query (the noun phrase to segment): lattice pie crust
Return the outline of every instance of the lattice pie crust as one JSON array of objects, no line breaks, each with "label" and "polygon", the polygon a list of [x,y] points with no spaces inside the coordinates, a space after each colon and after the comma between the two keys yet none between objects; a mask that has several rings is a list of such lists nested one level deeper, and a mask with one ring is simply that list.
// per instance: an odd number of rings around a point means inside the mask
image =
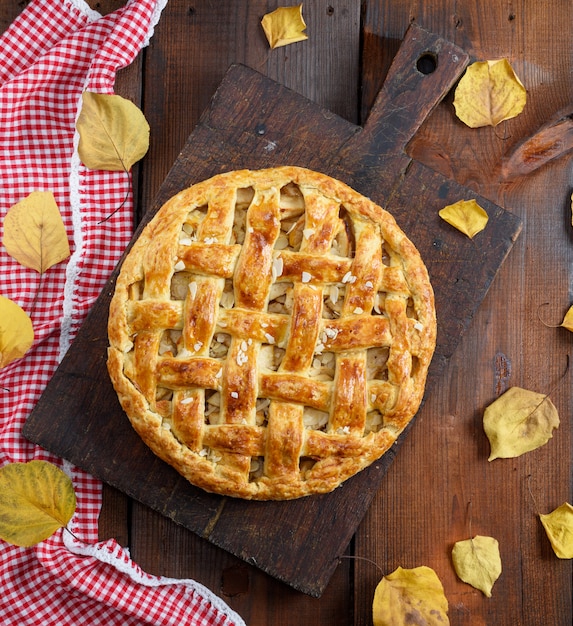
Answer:
[{"label": "lattice pie crust", "polygon": [[227,172],[190,187],[171,198],[144,229],[123,262],[110,308],[108,370],[124,410],[145,444],[192,483],[210,492],[249,499],[287,499],[330,491],[385,453],[414,415],[422,399],[427,371],[435,347],[436,325],[433,292],[420,254],[389,213],[341,182],[298,166],[263,170]]}]

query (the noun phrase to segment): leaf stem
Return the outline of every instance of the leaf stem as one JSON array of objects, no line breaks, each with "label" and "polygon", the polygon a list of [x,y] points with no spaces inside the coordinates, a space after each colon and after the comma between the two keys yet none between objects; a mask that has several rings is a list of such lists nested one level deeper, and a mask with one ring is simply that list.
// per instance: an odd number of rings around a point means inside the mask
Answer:
[{"label": "leaf stem", "polygon": [[63,529],[69,533],[76,541],[85,545],[89,545],[72,532],[67,526],[64,526]]},{"label": "leaf stem", "polygon": [[555,325],[545,322],[541,317],[539,313],[540,308],[546,306],[547,306],[551,303],[547,302],[546,302],[539,304],[537,308],[537,316],[539,320],[542,324],[548,328],[559,328],[561,325],[561,323]]},{"label": "leaf stem", "polygon": [[339,560],[345,559],[354,560],[361,560],[369,563],[373,565],[383,574],[384,574],[384,570],[374,561],[366,557],[349,555],[340,555]]},{"label": "leaf stem", "polygon": [[106,222],[122,208],[126,203],[129,196],[133,189],[133,179],[132,174],[130,170],[124,169],[124,170],[127,175],[129,180],[129,184],[128,189],[125,196],[120,205],[104,218],[98,222],[98,226]]},{"label": "leaf stem", "polygon": [[472,534],[472,516],[471,512],[472,508],[472,501],[471,498],[468,502],[467,508],[468,514],[468,527],[470,539],[471,542],[472,540],[472,545],[473,547]]},{"label": "leaf stem", "polygon": [[31,305],[30,314],[29,316],[31,320],[35,312],[42,286],[42,282],[44,277],[44,272],[39,272],[38,286],[34,295]]},{"label": "leaf stem", "polygon": [[530,484],[531,480],[531,474],[529,474],[526,478],[527,482],[527,486],[529,494],[533,502],[535,509],[537,515],[539,515],[539,509],[535,498],[532,492]]}]

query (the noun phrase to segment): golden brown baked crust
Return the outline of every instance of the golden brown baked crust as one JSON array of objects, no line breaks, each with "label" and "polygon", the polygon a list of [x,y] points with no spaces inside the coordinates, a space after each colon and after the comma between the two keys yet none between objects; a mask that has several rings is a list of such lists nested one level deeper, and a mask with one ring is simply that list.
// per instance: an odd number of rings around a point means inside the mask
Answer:
[{"label": "golden brown baked crust", "polygon": [[171,198],[144,229],[122,264],[110,308],[108,370],[123,408],[145,444],[192,483],[208,491],[249,499],[287,499],[330,491],[384,454],[416,413],[423,395],[427,371],[435,347],[436,325],[433,291],[421,256],[390,214],[340,181],[306,169],[288,166],[264,170],[228,172],[196,184]]}]

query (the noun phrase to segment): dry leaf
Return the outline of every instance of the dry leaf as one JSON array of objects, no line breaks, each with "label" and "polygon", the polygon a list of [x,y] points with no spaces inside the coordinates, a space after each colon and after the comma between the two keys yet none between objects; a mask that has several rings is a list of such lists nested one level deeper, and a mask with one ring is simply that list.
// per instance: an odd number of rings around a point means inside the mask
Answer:
[{"label": "dry leaf", "polygon": [[52,192],[48,191],[35,191],[9,209],[4,220],[4,228],[3,243],[8,253],[21,264],[42,274],[52,266],[67,258],[70,254],[68,239],[62,218]]},{"label": "dry leaf", "polygon": [[471,128],[476,128],[490,125],[495,126],[503,121],[514,117],[521,113],[526,103],[526,91],[522,83],[516,75],[506,58],[501,60],[477,62],[469,66],[460,80],[455,92],[454,105],[458,118]]},{"label": "dry leaf", "polygon": [[456,542],[452,551],[452,558],[455,571],[460,579],[483,592],[487,597],[491,597],[491,591],[494,584],[501,574],[502,567],[498,541],[492,537],[476,535],[474,538]]},{"label": "dry leaf", "polygon": [[474,200],[461,200],[440,210],[439,214],[441,218],[454,227],[471,238],[484,229],[489,219],[486,211]]},{"label": "dry leaf", "polygon": [[32,323],[26,312],[16,303],[6,297],[0,296],[0,368],[17,359],[22,357],[32,345],[34,337],[34,333]]},{"label": "dry leaf", "polygon": [[69,477],[55,465],[45,461],[34,460],[27,463],[12,463],[0,468],[0,538],[12,544],[23,547],[28,547],[36,544],[51,536],[58,529],[67,525],[75,510],[76,499],[72,483]]},{"label": "dry leaf", "polygon": [[565,559],[569,559],[573,558],[573,506],[567,502],[565,502],[551,513],[547,514],[541,514],[540,518],[555,553],[560,558]]},{"label": "dry leaf", "polygon": [[570,331],[573,332],[573,306],[571,306],[565,315],[562,324],[561,322],[561,326]]},{"label": "dry leaf", "polygon": [[398,567],[393,573],[386,576],[380,581],[375,591],[373,603],[373,626],[394,626],[410,624],[422,624],[426,626],[445,626],[449,625],[448,610],[448,604],[441,582],[435,572],[430,567],[423,566],[412,569],[405,569]]},{"label": "dry leaf", "polygon": [[93,170],[125,171],[129,172],[133,165],[145,155],[149,147],[149,138],[150,128],[141,110],[132,102],[118,95],[101,94],[85,91],[82,95],[82,107],[76,124],[79,135],[78,153],[85,166]]},{"label": "dry leaf", "polygon": [[542,446],[553,436],[553,430],[559,427],[559,417],[555,407],[547,395],[541,394],[517,387],[512,387],[486,408],[484,413],[483,422],[484,429],[491,445],[491,451],[488,461],[498,458],[509,458],[516,457]]},{"label": "dry leaf", "polygon": [[267,14],[262,18],[261,23],[271,49],[302,41],[308,39],[307,35],[303,32],[307,27],[302,15],[302,4],[298,6],[281,7],[272,12]]}]

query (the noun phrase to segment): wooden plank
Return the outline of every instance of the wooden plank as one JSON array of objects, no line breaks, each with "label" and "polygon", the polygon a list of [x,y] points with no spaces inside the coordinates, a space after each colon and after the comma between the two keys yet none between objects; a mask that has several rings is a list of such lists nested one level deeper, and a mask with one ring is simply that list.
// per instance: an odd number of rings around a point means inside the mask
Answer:
[{"label": "wooden plank", "polygon": [[[557,323],[569,304],[573,251],[571,244],[569,193],[571,185],[571,159],[565,159],[527,178],[503,183],[497,174],[503,155],[573,98],[569,42],[570,4],[559,0],[550,5],[500,2],[455,4],[439,1],[424,3],[368,2],[364,25],[364,94],[375,94],[405,24],[413,20],[466,48],[473,60],[507,57],[528,89],[528,102],[522,115],[496,128],[466,129],[455,117],[450,96],[438,107],[421,128],[410,146],[410,154],[420,162],[518,214],[524,221],[524,229],[445,370],[443,377],[424,405],[415,426],[385,478],[355,538],[355,554],[378,563],[383,571],[359,559],[355,563],[355,625],[371,625],[371,599],[380,577],[399,567],[433,566],[442,581],[449,604],[449,617],[452,625],[536,626],[540,624],[570,625],[573,613],[572,566],[553,555],[535,513],[555,508],[572,494],[571,456],[572,444],[570,375],[555,389],[571,350],[571,336],[566,330],[545,328],[538,318],[538,306],[546,301],[551,304],[539,310],[542,319]],[[563,420],[560,429],[546,447],[517,459],[487,461],[489,446],[481,424],[483,408],[513,384],[550,394]],[[454,542],[477,534],[492,535],[499,540],[504,570],[489,599],[456,578],[449,555]],[[373,95],[364,103],[363,114],[367,116]]]},{"label": "wooden plank", "polygon": [[[480,409],[509,384],[517,383],[542,390],[561,373],[560,361],[570,352],[570,336],[566,330],[545,328],[536,314],[540,301],[551,303],[542,310],[542,318],[557,324],[567,304],[573,262],[569,226],[570,158],[528,178],[501,185],[495,170],[504,152],[571,101],[570,1],[555,0],[550,3],[504,2],[452,4],[449,0],[409,3],[398,0],[370,0],[352,5],[364,7],[362,117],[364,121],[409,23],[414,21],[461,45],[477,59],[507,56],[517,67],[530,95],[524,114],[495,130],[474,131],[463,128],[452,117],[450,99],[438,108],[413,139],[414,158],[517,213],[524,219],[525,229],[474,318],[437,387],[428,400],[356,535],[356,571],[342,581],[336,572],[320,601],[304,596],[247,565],[248,589],[226,596],[220,582],[229,555],[137,503],[132,538],[150,571],[170,575],[192,575],[223,595],[252,626],[275,624],[371,624],[371,598],[377,580],[395,566],[433,565],[439,571],[449,600],[452,626],[491,624],[533,626],[541,624],[569,625],[573,616],[571,562],[558,560],[552,554],[535,518],[528,483],[540,509],[546,510],[571,496],[570,384],[566,383],[553,398],[562,416],[562,427],[544,450],[514,462],[486,464],[487,448],[480,425]],[[231,46],[222,36],[218,41],[214,22],[210,32],[180,29],[180,46],[186,46],[183,64],[175,57],[184,51],[165,40],[153,82],[148,82],[147,91],[169,90],[169,114],[176,118],[151,151],[163,171],[154,177],[147,207],[230,62],[242,61],[266,73],[277,59],[271,55],[262,61],[253,37],[240,41],[232,7],[260,2],[216,3],[200,0],[185,7],[202,7],[221,16],[221,31],[235,38]],[[448,545],[465,533],[471,516],[473,532],[489,532],[500,538],[505,569],[489,600],[456,579],[450,566]],[[318,93],[329,96],[340,86],[324,79],[310,60],[296,79],[303,84],[314,72]],[[4,29],[25,5],[18,0],[0,0],[0,29]],[[170,0],[156,34],[166,31],[179,2]],[[327,6],[313,17],[328,40]],[[210,93],[188,88],[199,74],[212,89]],[[338,46],[338,36],[331,39],[333,54],[348,55],[347,44]],[[102,523],[116,513],[113,503],[103,502]],[[284,71],[283,80],[292,80],[297,68],[291,66]],[[342,601],[354,596],[356,605],[349,609]],[[143,181],[148,184],[154,166],[152,162]],[[89,3],[99,10],[108,1]],[[328,595],[333,587],[340,591],[337,597]],[[348,101],[357,93],[350,87]],[[289,57],[292,46],[281,51]]]}]

